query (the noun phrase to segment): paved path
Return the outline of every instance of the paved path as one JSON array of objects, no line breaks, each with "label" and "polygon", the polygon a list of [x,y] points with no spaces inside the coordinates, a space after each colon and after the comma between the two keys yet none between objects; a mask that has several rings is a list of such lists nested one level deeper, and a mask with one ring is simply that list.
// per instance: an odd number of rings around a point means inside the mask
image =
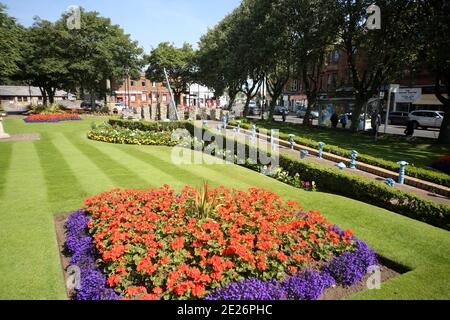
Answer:
[{"label": "paved path", "polygon": [[[430,192],[422,189],[407,185],[402,185],[396,184],[395,188],[403,191],[412,193],[422,198],[441,204],[450,205],[450,198]],[[332,168],[336,168],[336,162],[324,159],[321,159],[316,156],[312,155],[308,155],[304,161],[308,161],[312,162],[328,167]],[[347,169],[347,171],[358,176],[363,176],[378,181],[383,182],[387,179],[375,174],[356,169],[356,170]],[[280,145],[279,148],[280,152],[286,154],[290,155],[294,157],[299,158],[299,152],[295,150],[291,150],[290,148]],[[214,121],[210,121],[210,125],[215,127],[219,124],[222,124],[222,122]],[[250,136],[250,131],[246,130],[242,130],[241,133]],[[228,129],[229,132],[234,131],[229,129]],[[260,138],[257,138],[262,141],[264,141]],[[384,169],[378,168],[382,171]]]}]

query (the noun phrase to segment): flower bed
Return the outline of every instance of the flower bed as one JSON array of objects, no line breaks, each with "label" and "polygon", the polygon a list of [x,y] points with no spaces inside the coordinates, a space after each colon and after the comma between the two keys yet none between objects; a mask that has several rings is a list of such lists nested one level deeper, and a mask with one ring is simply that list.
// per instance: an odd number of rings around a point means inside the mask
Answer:
[{"label": "flower bed", "polygon": [[74,295],[78,299],[255,299],[317,299],[325,288],[336,284],[351,285],[363,279],[369,266],[376,264],[375,254],[363,243],[355,239],[350,231],[342,231],[315,212],[303,213],[296,202],[282,202],[279,196],[271,192],[258,189],[243,191],[220,188],[209,191],[206,185],[201,192],[188,186],[178,194],[167,186],[161,188],[142,191],[130,190],[116,190],[85,200],[85,209],[73,213],[66,224],[67,232],[66,248],[71,255],[71,264],[78,265],[82,271],[81,286]]},{"label": "flower bed", "polygon": [[444,157],[436,159],[436,161],[430,166],[433,168],[440,171],[445,173],[448,175],[450,175],[450,155],[449,155],[444,156]]},{"label": "flower bed", "polygon": [[88,132],[87,137],[92,140],[100,141],[109,143],[122,144],[149,145],[158,145],[173,146],[177,144],[171,140],[172,131],[146,131],[134,130],[117,126],[113,126],[106,124],[104,124],[94,128]]},{"label": "flower bed", "polygon": [[25,122],[30,123],[54,122],[69,121],[77,120],[81,120],[80,116],[75,114],[38,114],[34,115],[31,115],[25,118],[24,119]]}]

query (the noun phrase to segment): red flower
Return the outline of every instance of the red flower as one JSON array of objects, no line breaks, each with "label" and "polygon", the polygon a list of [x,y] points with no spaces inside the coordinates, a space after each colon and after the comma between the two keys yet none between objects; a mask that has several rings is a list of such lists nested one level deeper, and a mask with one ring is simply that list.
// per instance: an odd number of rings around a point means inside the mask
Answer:
[{"label": "red flower", "polygon": [[178,237],[177,239],[172,242],[171,243],[171,247],[174,251],[175,250],[179,249],[184,248],[184,238],[182,237]]}]

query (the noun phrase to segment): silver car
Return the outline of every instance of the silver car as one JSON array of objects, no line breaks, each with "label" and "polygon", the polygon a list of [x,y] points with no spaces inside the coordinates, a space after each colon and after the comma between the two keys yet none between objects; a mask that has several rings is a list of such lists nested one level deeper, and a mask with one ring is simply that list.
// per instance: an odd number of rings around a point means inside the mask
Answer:
[{"label": "silver car", "polygon": [[442,124],[444,116],[444,112],[440,111],[420,110],[410,112],[409,117],[409,121],[413,121],[415,130],[420,127],[425,130],[429,128],[440,128]]}]

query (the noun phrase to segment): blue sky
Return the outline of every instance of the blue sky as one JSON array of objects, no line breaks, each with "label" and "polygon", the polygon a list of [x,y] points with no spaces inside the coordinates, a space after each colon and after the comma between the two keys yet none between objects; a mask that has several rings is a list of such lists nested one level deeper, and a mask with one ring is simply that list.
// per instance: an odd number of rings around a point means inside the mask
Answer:
[{"label": "blue sky", "polygon": [[121,26],[134,40],[138,40],[140,45],[147,51],[164,41],[174,42],[179,47],[186,41],[195,45],[201,36],[207,31],[208,27],[212,27],[239,5],[241,0],[106,0],[0,0],[0,2],[7,5],[9,14],[17,19],[19,23],[29,27],[33,22],[33,17],[36,15],[43,19],[54,21],[71,5],[79,5],[90,11],[98,11],[103,16],[111,18],[112,22]]}]

